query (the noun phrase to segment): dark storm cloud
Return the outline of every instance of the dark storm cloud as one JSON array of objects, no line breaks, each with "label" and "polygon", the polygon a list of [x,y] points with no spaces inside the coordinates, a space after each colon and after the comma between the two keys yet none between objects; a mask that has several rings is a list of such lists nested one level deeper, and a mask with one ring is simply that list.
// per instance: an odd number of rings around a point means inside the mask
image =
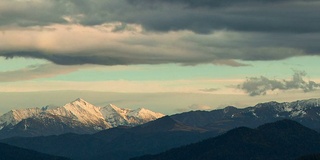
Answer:
[{"label": "dark storm cloud", "polygon": [[[216,30],[225,29],[229,30],[242,31],[276,32],[297,32],[302,33],[315,32],[319,31],[320,22],[315,20],[320,18],[318,7],[320,6],[319,2],[311,0],[310,1],[296,0],[280,0],[276,1],[260,0],[228,0],[224,1],[216,0],[175,0],[171,1],[167,0],[127,0],[133,5],[145,8],[144,12],[149,14],[153,17],[140,13],[136,20],[137,20],[147,28],[160,31],[177,30],[190,30],[201,33],[207,33]],[[148,13],[148,9],[153,10],[153,13]],[[156,15],[153,15],[156,11],[161,12]],[[172,7],[172,11],[165,11]]]},{"label": "dark storm cloud", "polygon": [[65,8],[66,4],[64,0],[50,1],[51,0],[45,1],[20,1],[2,0],[0,3],[0,26],[7,26],[5,25],[12,26],[42,26],[51,24],[56,23],[67,23],[63,18],[64,14],[65,15],[71,14]]},{"label": "dark storm cloud", "polygon": [[[257,4],[268,4],[272,3],[273,4],[277,4],[285,2],[297,2],[302,1],[300,2],[305,2],[306,0],[128,0],[128,2],[132,3],[133,4],[149,4],[168,3],[173,3],[186,4],[190,7],[223,7],[235,5],[244,4],[248,5]],[[308,0],[306,1],[315,1],[313,0]]]},{"label": "dark storm cloud", "polygon": [[71,18],[76,22],[85,25],[97,25],[109,22],[138,23],[150,30],[166,32],[172,30],[190,30],[201,33],[206,33],[218,30],[225,29],[237,31],[281,32],[307,33],[320,31],[320,15],[319,11],[320,3],[315,0],[171,0],[113,0],[109,1],[99,0],[88,1],[80,0],[75,1],[69,0],[64,0],[52,1],[48,0],[36,1],[14,1],[4,0],[0,5],[7,8],[0,11],[0,25],[45,25],[55,23],[67,23],[65,17]]},{"label": "dark storm cloud", "polygon": [[[108,36],[96,40],[96,44],[82,50],[72,49],[56,49],[65,44],[54,44],[56,50],[51,50],[42,46],[35,46],[40,43],[36,40],[32,46],[17,45],[7,49],[0,48],[0,56],[7,57],[29,57],[49,60],[57,64],[69,65],[82,64],[91,64],[114,65],[177,63],[188,65],[194,65],[204,63],[210,63],[237,67],[247,65],[238,60],[252,61],[279,60],[297,56],[320,55],[320,47],[318,43],[320,39],[320,2],[315,0],[107,0],[94,0],[90,1],[84,0],[21,0],[17,1],[3,0],[0,3],[0,30],[4,34],[12,34],[6,29],[15,27],[21,30],[32,26],[43,27],[54,25],[75,25],[93,28],[97,26],[116,22],[120,24],[113,28],[111,32],[118,33],[130,30],[130,25],[134,24],[141,26],[143,31],[117,42],[117,46],[109,48],[100,46],[106,46],[114,40]],[[151,33],[161,35],[157,37],[144,36]],[[8,41],[8,37],[3,36],[2,43]],[[81,36],[84,44],[89,39]],[[174,41],[170,40],[175,36],[179,37]],[[71,36],[77,37],[80,31]],[[49,41],[59,42],[61,39]],[[101,35],[106,34],[102,30]],[[19,32],[23,35],[28,33]]]},{"label": "dark storm cloud", "polygon": [[281,90],[301,89],[305,92],[308,92],[313,91],[317,89],[320,89],[320,84],[313,81],[305,81],[304,78],[307,74],[303,71],[296,71],[293,75],[291,80],[280,80],[270,79],[266,77],[263,76],[259,77],[255,77],[247,78],[247,80],[243,83],[237,86],[238,88],[243,90],[251,96],[266,95],[268,91]]}]

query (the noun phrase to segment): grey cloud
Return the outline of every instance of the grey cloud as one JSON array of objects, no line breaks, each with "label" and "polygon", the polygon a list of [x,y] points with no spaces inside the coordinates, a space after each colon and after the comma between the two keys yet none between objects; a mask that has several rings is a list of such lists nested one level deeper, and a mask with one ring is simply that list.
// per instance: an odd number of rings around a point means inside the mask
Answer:
[{"label": "grey cloud", "polygon": [[[305,2],[306,0],[128,0],[128,2],[129,2],[136,5],[139,4],[149,4],[170,3],[186,4],[187,5],[190,7],[223,7],[237,5],[243,5],[262,4],[277,4],[285,2]],[[307,0],[311,2],[316,0]]]},{"label": "grey cloud", "polygon": [[203,89],[200,89],[200,91],[207,92],[214,92],[220,89],[218,88],[207,88]]},{"label": "grey cloud", "polygon": [[238,88],[243,90],[249,94],[250,96],[265,95],[266,95],[267,91],[278,89],[285,89],[284,85],[283,83],[276,80],[271,80],[263,76],[259,77],[252,77],[247,79],[243,84],[239,85],[238,84]]},{"label": "grey cloud", "polygon": [[126,58],[122,58],[118,57],[118,58],[107,56],[109,55],[104,55],[96,56],[88,54],[79,53],[75,55],[69,54],[68,53],[64,54],[62,53],[50,54],[37,51],[23,51],[18,52],[11,52],[2,54],[2,56],[7,57],[5,58],[24,57],[42,59],[48,60],[56,64],[63,65],[76,65],[89,64],[110,65],[117,65],[134,64],[134,63],[129,61],[133,61],[135,60],[130,60]]},{"label": "grey cloud", "polygon": [[306,92],[314,91],[315,89],[319,89],[320,87],[320,83],[317,83],[313,81],[307,81],[307,82],[302,78],[308,75],[307,74],[305,71],[295,71],[295,74],[293,76],[291,81],[284,81],[285,85],[286,83],[286,88],[289,89],[293,88],[294,89],[302,89]]},{"label": "grey cloud", "polygon": [[251,96],[266,95],[268,91],[280,90],[284,90],[301,89],[305,92],[308,92],[313,91],[317,89],[320,89],[320,83],[317,83],[313,81],[305,81],[304,78],[307,74],[303,71],[294,71],[294,73],[291,80],[280,80],[270,79],[266,77],[263,76],[259,77],[255,77],[247,78],[247,79],[244,83],[240,84],[236,87],[243,90]]},{"label": "grey cloud", "polygon": [[[123,53],[126,51],[109,51],[114,53],[109,54],[107,53],[100,54],[98,55],[94,55],[82,53],[77,53],[76,55],[64,54],[63,53],[53,54],[44,53],[36,51],[31,51],[29,52],[12,52],[3,54],[1,55],[7,58],[22,57],[28,57],[48,60],[56,64],[63,65],[76,65],[91,64],[106,65],[110,66],[115,65],[124,65],[147,64],[153,64],[174,63],[172,62],[187,64],[193,63],[194,64],[201,63],[203,62],[202,58],[195,60],[190,59],[190,57],[175,57],[173,58],[163,56],[165,55],[160,55],[157,57],[151,55],[149,56],[146,54],[144,57],[143,55],[139,56],[139,53],[134,52],[133,55],[122,56],[129,53]],[[116,54],[119,53],[119,55]],[[208,63],[210,62],[205,62]]]},{"label": "grey cloud", "polygon": [[171,1],[167,0],[109,0],[111,1],[99,0],[88,1],[80,0],[76,1],[68,0],[48,1],[50,0],[36,1],[14,1],[4,0],[1,4],[8,4],[3,6],[7,8],[5,11],[0,11],[1,14],[0,25],[45,25],[55,23],[68,23],[63,17],[70,17],[74,19],[74,22],[84,25],[97,25],[109,22],[135,23],[140,24],[149,30],[160,31],[164,32],[172,30],[189,30],[200,33],[207,33],[218,30],[224,29],[238,31],[276,32],[281,33],[285,32],[300,33],[320,32],[320,22],[317,20],[320,18],[319,9],[320,3],[315,0],[227,0],[223,1],[219,0],[175,0]]},{"label": "grey cloud", "polygon": [[75,66],[69,67],[62,66],[51,64],[44,64],[40,65],[35,65],[29,66],[25,68],[17,70],[10,71],[0,72],[0,82],[11,82],[36,79],[42,78],[46,78],[53,77],[57,75],[65,74],[76,71],[78,70],[79,66]]},{"label": "grey cloud", "polygon": [[[27,26],[47,26],[53,24],[76,24],[84,26],[94,26],[112,22],[121,22],[112,32],[121,32],[125,30],[130,30],[129,24],[137,24],[142,26],[145,32],[149,33],[166,34],[172,31],[192,31],[193,34],[186,35],[175,41],[170,41],[170,35],[161,41],[156,41],[152,38],[140,40],[137,35],[121,41],[121,45],[110,48],[96,48],[73,52],[67,51],[56,52],[44,49],[42,50],[37,46],[26,48],[13,48],[8,50],[0,49],[0,56],[7,57],[29,57],[49,60],[57,64],[68,65],[87,64],[115,65],[177,63],[188,65],[194,65],[204,63],[211,63],[219,65],[227,65],[236,67],[247,65],[237,60],[253,61],[260,60],[280,60],[296,56],[315,55],[320,55],[320,47],[318,43],[320,39],[320,2],[315,0],[208,0],[107,0],[94,0],[90,1],[84,0],[62,0],[20,1],[2,0],[0,4],[0,29],[4,34],[6,27],[17,26],[23,28]],[[174,44],[176,48],[181,49],[183,53],[178,53],[165,50]],[[232,32],[224,37],[214,37],[216,32]],[[141,50],[133,47],[140,46],[148,49]],[[99,43],[108,44],[100,39]]]},{"label": "grey cloud", "polygon": [[13,26],[43,26],[55,23],[68,23],[62,17],[69,14],[64,6],[68,5],[62,0],[52,1],[46,0],[48,1],[18,1],[2,0],[0,3],[0,26],[6,26],[4,25]]},{"label": "grey cloud", "polygon": [[[177,63],[185,65],[195,65],[205,63],[211,63],[217,65],[224,65],[236,67],[246,66],[245,62],[240,62],[237,60],[246,60],[250,61],[261,60],[279,60],[291,57],[316,54],[318,53],[306,52],[309,50],[320,50],[320,47],[314,42],[314,38],[310,39],[306,36],[300,35],[301,42],[296,40],[294,36],[288,35],[286,43],[287,47],[282,47],[278,45],[282,40],[274,39],[273,35],[267,34],[256,34],[230,33],[226,32],[219,36],[211,35],[185,34],[181,33],[179,42],[171,39],[170,35],[157,37],[138,35],[133,36],[127,39],[121,40],[121,43],[110,47],[107,42],[101,42],[100,39],[96,39],[98,44],[102,43],[107,45],[103,46],[99,45],[86,48],[70,50],[64,52],[63,50],[54,52],[54,51],[29,48],[22,48],[16,47],[6,50],[0,49],[0,56],[8,58],[21,57],[25,57],[43,59],[62,65],[74,65],[89,64],[112,65],[152,64]],[[64,48],[57,45],[56,48]],[[301,48],[294,48],[300,45]],[[306,46],[301,45],[305,42]],[[118,28],[117,32],[122,30]],[[312,40],[309,44],[307,42]]]},{"label": "grey cloud", "polygon": [[[314,20],[319,19],[319,12],[318,8],[320,4],[316,1],[304,1],[300,0],[292,1],[284,0],[280,1],[254,0],[244,1],[246,0],[234,1],[222,1],[214,0],[210,1],[204,0],[200,1],[192,0],[178,0],[174,1],[158,0],[151,1],[147,0],[134,0],[130,1],[136,6],[143,6],[145,9],[143,13],[138,14],[139,16],[135,20],[142,24],[145,28],[161,31],[176,30],[190,30],[201,33],[206,33],[217,30],[225,29],[229,30],[242,31],[277,32],[281,33],[286,32],[300,33],[315,32],[319,31],[319,22]],[[152,9],[152,11],[148,11],[148,8]],[[150,6],[150,3],[156,3]]]}]

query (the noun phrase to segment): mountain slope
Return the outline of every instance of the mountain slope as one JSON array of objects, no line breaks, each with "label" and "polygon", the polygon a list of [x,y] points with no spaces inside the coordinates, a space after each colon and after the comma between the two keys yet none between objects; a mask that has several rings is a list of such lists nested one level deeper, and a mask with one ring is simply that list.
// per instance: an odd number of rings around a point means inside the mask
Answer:
[{"label": "mountain slope", "polygon": [[157,155],[148,155],[141,157],[131,159],[134,160],[165,160],[169,159],[182,160],[188,159],[197,160],[206,160],[212,159],[219,160],[256,159],[262,160],[275,159],[295,159],[303,155],[317,153],[320,151],[320,135],[315,131],[305,127],[296,122],[289,120],[282,120],[274,123],[266,124],[255,129],[252,129],[244,127],[237,128],[217,137],[208,139],[204,141],[164,152]]},{"label": "mountain slope", "polygon": [[34,150],[45,153],[68,157],[74,159],[84,160],[89,159],[101,160],[106,159],[119,160],[123,160],[149,153],[158,153],[171,148],[195,142],[215,135],[202,129],[187,126],[178,122],[167,116],[166,116],[139,126],[130,128],[128,127],[118,127],[105,130],[89,135],[67,134],[56,136],[35,137],[23,138],[13,138],[2,140],[2,142],[17,146]]},{"label": "mountain slope", "polygon": [[[74,159],[113,159],[120,160],[145,154],[154,154],[171,148],[196,142],[205,138],[212,137],[225,132],[231,129],[242,126],[255,127],[268,122],[272,122],[286,118],[295,120],[309,127],[313,127],[320,128],[319,118],[320,112],[318,103],[319,99],[311,99],[287,103],[282,103],[272,102],[257,104],[256,106],[239,109],[234,107],[227,107],[223,109],[208,111],[195,111],[183,113],[171,116],[166,116],[151,122],[135,127],[121,126],[115,128],[104,130],[95,134],[86,135],[68,134],[57,136],[26,138],[14,138],[3,140],[4,142],[21,147],[27,148],[50,154],[56,154],[62,156],[70,157]],[[234,148],[229,151],[223,150],[218,151],[222,153],[226,152],[232,155],[233,151],[242,148],[243,143],[241,137],[250,141],[244,143],[249,143],[248,150],[242,151],[238,156],[250,153],[256,149],[264,156],[264,154],[269,155],[269,151],[276,153],[280,152],[270,148],[273,145],[283,145],[287,148],[290,148],[289,142],[294,141],[299,142],[298,146],[306,148],[303,144],[309,144],[306,146],[319,145],[309,143],[309,141],[303,142],[298,139],[293,138],[301,136],[294,134],[287,135],[288,132],[293,132],[290,127],[286,127],[285,122],[280,131],[277,125],[273,129],[270,125],[265,131],[263,126],[256,129],[252,129],[243,127],[239,128],[241,135],[239,140],[237,136],[238,132],[230,132],[229,135],[233,133],[234,137],[228,137],[221,141],[215,142],[215,144],[228,145]],[[112,126],[115,124],[125,124],[129,121],[134,122],[138,122],[134,119],[132,120],[131,116],[142,117],[146,117],[154,115],[142,109],[134,111],[119,108],[113,105],[109,105],[100,109],[102,115],[96,116],[108,117],[105,121]],[[310,132],[303,127],[294,126],[296,132],[311,138],[319,133]],[[274,140],[281,142],[286,139],[289,143],[278,144],[271,138],[278,137]],[[20,129],[22,130],[26,126],[21,120]],[[306,150],[304,155],[310,154]],[[287,126],[293,125],[288,122]],[[231,142],[237,142],[235,145]],[[60,124],[55,127],[59,128]],[[318,140],[313,139],[316,143]],[[94,109],[91,113],[95,113]],[[282,147],[279,148],[281,152]]]},{"label": "mountain slope", "polygon": [[101,113],[105,119],[105,120],[110,126],[115,127],[121,125],[126,125],[133,126],[145,123],[156,119],[164,116],[163,114],[159,113],[153,112],[144,108],[141,108],[134,110],[120,108],[112,104],[109,104],[101,109]]},{"label": "mountain slope", "polygon": [[98,107],[91,104],[80,98],[63,106],[58,107],[52,106],[48,106],[41,108],[35,108],[12,110],[0,117],[0,138],[6,138],[16,136],[32,136],[55,135],[71,132],[76,133],[94,133],[101,130],[114,127],[121,125],[136,126],[134,125],[142,124],[161,117],[165,115],[160,113],[156,113],[146,109],[141,108],[136,110],[125,109],[119,108],[111,104],[104,107]]},{"label": "mountain slope", "polygon": [[198,127],[217,132],[222,133],[234,128],[242,126],[252,127],[256,127],[263,124],[283,119],[289,119],[297,121],[302,124],[315,130],[319,130],[320,122],[320,107],[319,105],[320,99],[311,99],[307,100],[303,100],[292,102],[286,102],[282,103],[274,102],[261,103],[256,105],[252,107],[242,108],[241,109],[229,106],[223,109],[214,110],[210,111],[194,111],[173,115],[172,118],[185,124],[191,126]]},{"label": "mountain slope", "polygon": [[5,144],[0,143],[0,155],[1,155],[0,159],[3,160],[70,160],[67,158],[59,157],[41,153],[34,151],[20,148],[12,146]]}]

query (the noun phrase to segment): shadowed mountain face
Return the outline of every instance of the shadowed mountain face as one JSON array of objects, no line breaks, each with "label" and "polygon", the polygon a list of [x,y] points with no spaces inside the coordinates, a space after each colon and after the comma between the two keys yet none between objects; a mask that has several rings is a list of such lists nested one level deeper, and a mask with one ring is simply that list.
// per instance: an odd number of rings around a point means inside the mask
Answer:
[{"label": "shadowed mountain face", "polygon": [[320,152],[320,135],[315,131],[305,127],[294,121],[288,120],[283,120],[263,125],[255,129],[253,129],[242,127],[234,129],[220,136],[179,148],[174,149],[155,155],[149,155],[137,158],[133,158],[132,160],[166,160],[170,159],[181,160],[189,159],[196,160],[207,160],[211,159],[220,160],[235,160],[258,159],[262,160],[277,159],[295,159],[303,155]]},{"label": "shadowed mountain face", "polygon": [[45,153],[68,157],[74,159],[93,159],[98,160],[102,159],[123,160],[149,153],[158,153],[171,148],[196,142],[209,137],[216,136],[216,135],[203,129],[188,126],[174,120],[169,115],[156,120],[136,127],[118,127],[106,130],[90,135],[66,134],[58,136],[37,137],[29,138],[12,138],[3,140],[3,142],[13,145],[34,150]]},{"label": "shadowed mountain face", "polygon": [[303,156],[295,160],[320,160],[320,154],[318,153],[319,154],[315,154]]},{"label": "shadowed mountain face", "polygon": [[34,151],[20,148],[12,146],[6,144],[0,143],[0,159],[3,160],[69,160],[71,159],[55,156],[50,155],[41,153]]}]

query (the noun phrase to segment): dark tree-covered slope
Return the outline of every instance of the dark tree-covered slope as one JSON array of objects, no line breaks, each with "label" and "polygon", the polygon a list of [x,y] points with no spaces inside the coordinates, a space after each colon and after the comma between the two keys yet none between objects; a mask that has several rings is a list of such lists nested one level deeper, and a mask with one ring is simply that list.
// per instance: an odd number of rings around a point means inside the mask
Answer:
[{"label": "dark tree-covered slope", "polygon": [[305,127],[295,121],[287,120],[283,120],[263,125],[255,129],[251,129],[246,127],[242,127],[234,129],[220,136],[205,140],[201,142],[182,147],[180,148],[172,149],[157,155],[147,155],[142,157],[131,159],[134,160],[187,160],[185,159],[194,160],[209,160],[213,159],[218,160],[246,160],[250,159],[261,160],[280,160],[287,159],[285,160],[295,159],[301,156],[320,152],[320,135],[315,131]]},{"label": "dark tree-covered slope", "polygon": [[17,146],[34,150],[45,153],[68,157],[73,159],[82,160],[92,159],[97,160],[124,160],[149,153],[159,153],[171,148],[196,142],[216,135],[203,129],[188,126],[174,120],[168,116],[150,122],[136,127],[118,127],[96,133],[91,135],[67,134],[56,136],[50,136],[22,138],[22,137],[13,138],[2,140],[2,142]]},{"label": "dark tree-covered slope", "polygon": [[26,149],[24,149],[16,147],[6,144],[0,143],[0,160],[69,160],[71,159],[55,156],[49,155]]}]

